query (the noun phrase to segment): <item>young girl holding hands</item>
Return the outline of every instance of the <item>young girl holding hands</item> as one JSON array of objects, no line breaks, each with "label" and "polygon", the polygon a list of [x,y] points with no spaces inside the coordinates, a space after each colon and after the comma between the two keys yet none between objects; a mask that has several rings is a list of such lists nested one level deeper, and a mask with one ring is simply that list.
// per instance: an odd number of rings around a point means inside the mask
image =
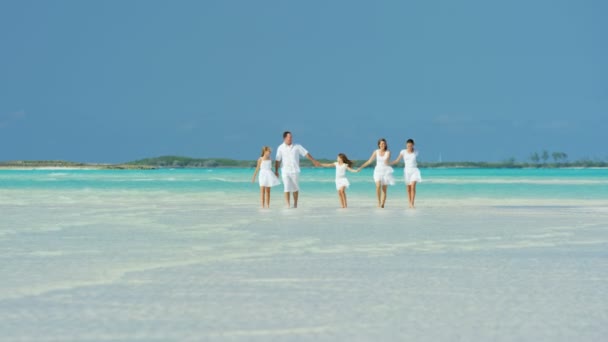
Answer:
[{"label": "young girl holding hands", "polygon": [[417,166],[417,160],[418,152],[414,148],[415,143],[413,139],[408,139],[406,143],[406,149],[402,150],[399,155],[397,159],[390,164],[395,166],[403,157],[404,163],[404,177],[408,195],[409,203],[409,208],[415,208],[416,184],[422,181],[421,175],[419,170]]},{"label": "young girl holding hands", "polygon": [[336,167],[336,187],[342,208],[347,208],[347,199],[345,191],[349,186],[350,184],[346,176],[346,170],[353,172],[358,172],[358,170],[351,169],[353,162],[349,160],[345,154],[342,153],[338,154],[337,161],[333,163],[325,163],[320,166],[327,167]]},{"label": "young girl holding hands", "polygon": [[270,154],[271,156],[271,149],[267,146],[263,146],[261,156],[257,162],[257,166],[254,172],[252,179],[252,183],[254,182],[259,170],[259,177],[260,193],[262,208],[269,208],[270,197],[270,193],[271,187],[281,184],[276,175],[272,171]]}]

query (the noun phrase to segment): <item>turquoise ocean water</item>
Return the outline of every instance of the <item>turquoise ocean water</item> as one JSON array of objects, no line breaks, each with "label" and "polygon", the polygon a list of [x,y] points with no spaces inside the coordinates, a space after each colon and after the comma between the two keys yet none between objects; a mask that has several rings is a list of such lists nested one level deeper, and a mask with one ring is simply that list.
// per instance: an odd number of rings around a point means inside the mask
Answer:
[{"label": "turquoise ocean water", "polygon": [[376,209],[372,169],[350,175],[349,210],[338,208],[333,169],[304,169],[301,176],[302,198],[298,210],[285,210],[280,186],[273,191],[271,209],[260,209],[258,184],[251,182],[253,169],[168,169],[144,171],[98,170],[0,170],[0,341],[452,341],[456,335],[463,341],[605,341],[608,332],[608,169],[567,169],[559,170],[421,169],[425,182],[420,184],[416,210],[407,209],[401,169],[394,170],[399,185],[390,188],[387,209]]},{"label": "turquoise ocean water", "polygon": [[[474,197],[478,198],[577,199],[608,200],[608,169],[421,169],[424,182],[418,186],[419,195],[431,198],[451,198]],[[258,191],[257,183],[251,184],[253,169],[162,169],[145,171],[135,170],[0,170],[0,189],[25,190],[118,190],[228,193],[254,193]],[[335,193],[334,180],[334,169],[303,169],[301,176],[301,190],[314,194],[331,194]],[[347,175],[351,183],[349,193],[357,194],[373,193],[372,169],[366,169],[360,173]],[[395,168],[395,176],[397,184],[388,191],[404,192],[402,168]],[[279,186],[275,191],[281,191],[283,187]]]}]

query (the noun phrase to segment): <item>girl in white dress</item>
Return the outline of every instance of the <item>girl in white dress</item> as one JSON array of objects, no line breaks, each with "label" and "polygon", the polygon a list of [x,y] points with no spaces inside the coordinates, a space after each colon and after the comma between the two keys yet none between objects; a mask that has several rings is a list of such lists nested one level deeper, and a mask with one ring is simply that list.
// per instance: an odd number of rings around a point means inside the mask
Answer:
[{"label": "girl in white dress", "polygon": [[272,162],[270,157],[271,153],[271,148],[265,145],[262,149],[262,153],[260,158],[258,160],[256,168],[252,179],[252,183],[254,182],[259,170],[259,179],[260,193],[262,208],[269,208],[270,197],[270,193],[271,187],[281,184],[276,175],[272,171],[271,164]]},{"label": "girl in white dress", "polygon": [[387,195],[387,189],[388,185],[394,185],[395,183],[393,176],[393,168],[389,165],[390,157],[390,152],[386,140],[383,138],[378,140],[378,145],[379,149],[373,152],[369,160],[359,167],[358,171],[372,163],[375,157],[376,159],[376,166],[374,170],[374,181],[376,185],[376,190],[378,201],[378,207],[384,208]]},{"label": "girl in white dress", "polygon": [[421,175],[419,170],[417,166],[417,160],[418,152],[414,148],[415,143],[413,139],[408,139],[406,143],[406,149],[402,150],[399,155],[397,159],[390,164],[394,165],[397,164],[403,157],[404,163],[404,177],[408,195],[409,203],[409,208],[415,208],[416,184],[422,181]]},{"label": "girl in white dress", "polygon": [[345,191],[349,186],[350,184],[346,176],[346,171],[355,172],[359,171],[351,168],[353,163],[344,153],[339,153],[337,159],[336,163],[325,163],[320,166],[327,167],[336,167],[336,187],[342,208],[347,208],[347,199]]}]

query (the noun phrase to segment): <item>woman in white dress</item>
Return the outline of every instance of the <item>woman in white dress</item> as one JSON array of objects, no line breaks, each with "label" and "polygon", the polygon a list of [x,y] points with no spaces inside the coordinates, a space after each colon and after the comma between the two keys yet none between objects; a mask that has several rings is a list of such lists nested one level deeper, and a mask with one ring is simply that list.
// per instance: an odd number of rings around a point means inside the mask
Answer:
[{"label": "woman in white dress", "polygon": [[415,208],[416,184],[422,181],[421,174],[417,166],[417,161],[418,151],[413,148],[415,144],[413,139],[408,139],[406,143],[406,149],[402,150],[399,155],[397,159],[390,164],[394,165],[397,164],[403,157],[404,163],[404,177],[408,195],[409,203],[409,208]]},{"label": "woman in white dress", "polygon": [[334,167],[335,165],[336,171],[336,187],[342,208],[347,208],[347,199],[345,191],[349,187],[350,183],[346,177],[346,171],[355,172],[359,171],[351,168],[353,163],[344,153],[339,153],[336,162],[332,163],[325,163],[320,166],[327,167]]},{"label": "woman in white dress", "polygon": [[389,165],[390,157],[390,152],[386,140],[383,138],[378,140],[378,149],[373,152],[369,160],[359,167],[358,171],[372,163],[375,157],[376,161],[373,178],[376,185],[376,190],[378,201],[378,207],[384,208],[387,195],[387,189],[388,185],[394,185],[395,183],[393,176],[393,168]]},{"label": "woman in white dress", "polygon": [[281,184],[278,178],[272,171],[272,162],[270,157],[271,153],[271,148],[265,145],[262,149],[262,153],[260,158],[258,160],[256,168],[252,179],[252,183],[254,182],[259,170],[259,179],[260,193],[262,208],[269,208],[270,198],[270,191],[271,187]]}]

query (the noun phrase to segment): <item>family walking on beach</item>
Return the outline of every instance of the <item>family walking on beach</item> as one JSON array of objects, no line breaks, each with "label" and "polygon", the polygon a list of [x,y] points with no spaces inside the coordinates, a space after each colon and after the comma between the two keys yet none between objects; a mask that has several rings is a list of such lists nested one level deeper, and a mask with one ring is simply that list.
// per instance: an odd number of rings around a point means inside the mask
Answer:
[{"label": "family walking on beach", "polygon": [[346,171],[357,172],[371,164],[375,158],[376,164],[373,175],[376,186],[376,192],[379,208],[384,208],[387,196],[388,185],[395,185],[392,165],[397,165],[403,158],[404,164],[404,175],[410,208],[414,208],[416,192],[416,184],[422,181],[420,172],[417,166],[417,159],[418,153],[414,148],[415,142],[411,139],[407,139],[406,146],[394,161],[390,161],[391,153],[388,148],[388,142],[383,138],[378,140],[378,149],[373,152],[370,158],[357,169],[352,169],[353,163],[343,152],[338,154],[336,162],[332,163],[319,163],[305,148],[298,144],[294,144],[291,132],[287,131],[283,133],[283,143],[277,148],[275,162],[275,169],[273,173],[272,169],[271,150],[269,146],[264,146],[253,175],[252,182],[258,177],[262,207],[267,209],[270,204],[270,188],[281,183],[279,179],[279,167],[281,171],[281,177],[284,187],[286,206],[291,208],[291,201],[293,197],[293,208],[297,208],[299,195],[300,158],[305,157],[311,161],[315,167],[336,167],[336,187],[342,208],[347,208],[346,190],[350,184],[346,176]]}]

